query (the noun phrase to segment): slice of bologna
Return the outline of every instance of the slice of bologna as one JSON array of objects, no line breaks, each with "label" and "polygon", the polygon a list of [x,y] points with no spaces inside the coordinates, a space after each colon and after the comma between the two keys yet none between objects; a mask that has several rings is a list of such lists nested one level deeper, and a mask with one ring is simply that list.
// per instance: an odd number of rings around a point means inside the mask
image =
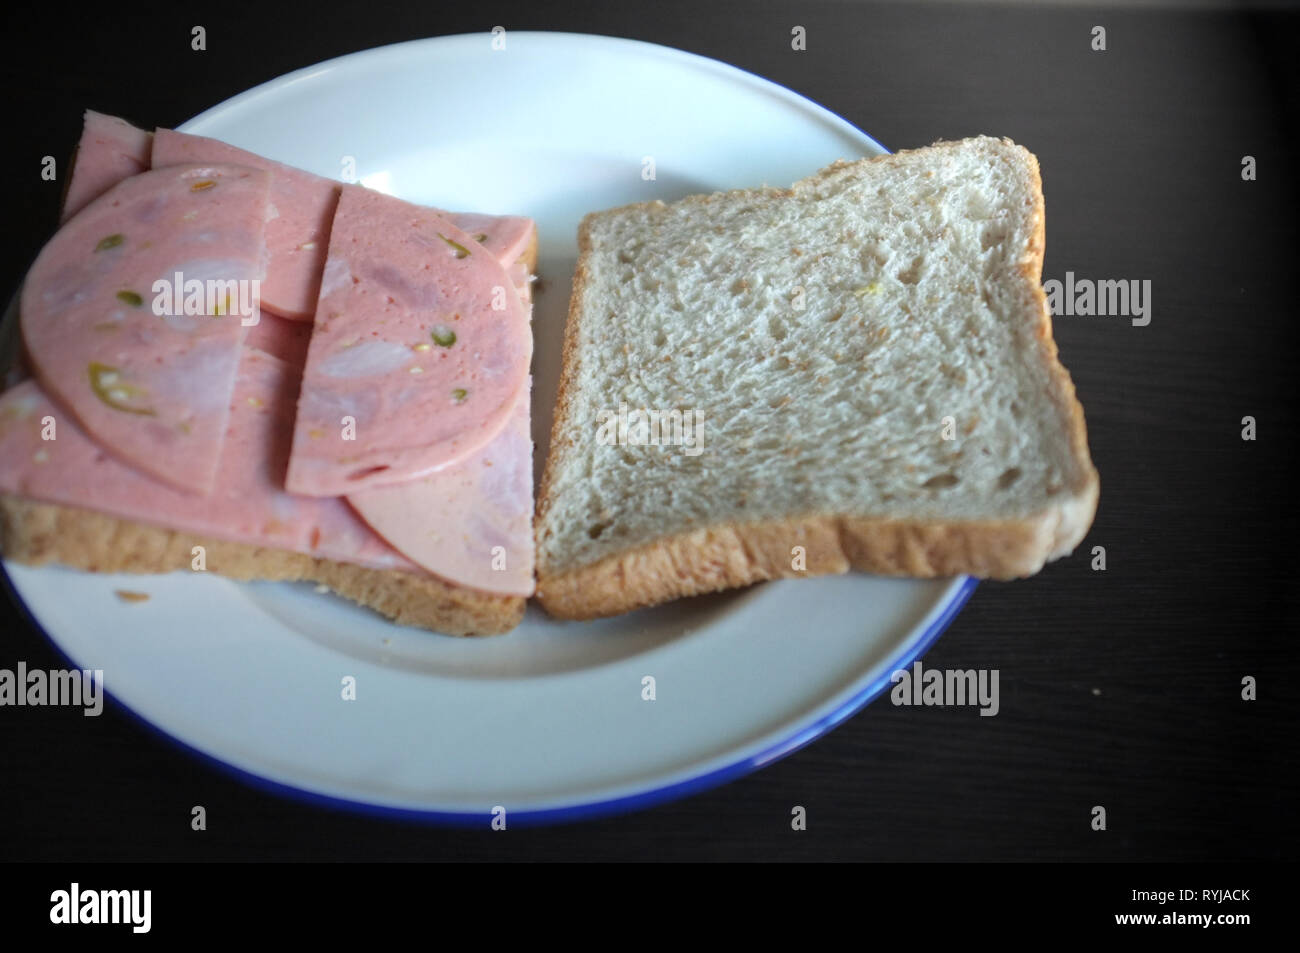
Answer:
[{"label": "slice of bologna", "polygon": [[83,132],[78,144],[68,187],[64,199],[60,222],[65,222],[73,215],[122,180],[150,169],[152,134],[118,118],[87,110],[84,116]]},{"label": "slice of bologna", "polygon": [[265,308],[285,317],[309,321],[314,314],[321,273],[327,252],[331,223],[338,194],[338,183],[268,159],[213,139],[158,128],[154,136],[152,162],[154,168],[186,163],[218,163],[237,164],[264,170],[271,175],[271,195],[272,217],[267,226],[268,270],[262,289],[262,303]]},{"label": "slice of bologna", "polygon": [[[240,164],[271,172],[271,202],[275,212],[266,232],[270,257],[267,278],[262,289],[265,309],[294,320],[311,321],[315,313],[321,277],[326,258],[332,222],[342,183],[252,153],[210,138],[159,128],[153,137],[152,162],[155,168],[173,164],[201,162]],[[531,219],[522,217],[440,212],[503,261],[512,262],[521,257],[535,233]]]},{"label": "slice of bologna", "polygon": [[119,459],[187,492],[205,494],[212,489],[222,448],[241,347],[248,325],[257,321],[256,283],[264,274],[264,238],[269,182],[267,173],[246,167],[193,165],[150,171],[124,180],[76,214],[43,248],[26,277],[20,301],[20,326],[32,368],[45,390],[74,415],[90,437]]},{"label": "slice of bologna", "polygon": [[376,535],[342,499],[317,499],[291,496],[281,488],[290,443],[297,374],[291,366],[259,351],[245,349],[236,384],[229,432],[215,491],[202,498],[167,486],[108,455],[31,379],[0,395],[0,490],[44,502],[79,507],[184,533],[296,552],[380,569],[420,570]]},{"label": "slice of bologna", "polygon": [[504,427],[526,382],[532,346],[528,315],[501,263],[437,212],[362,187],[344,186],[335,219],[299,401],[287,487],[292,492],[313,495],[340,495],[412,479],[463,460],[490,442]]},{"label": "slice of bologna", "polygon": [[533,491],[532,442],[530,433],[529,390],[524,389],[505,428],[481,450],[463,462],[440,470],[428,477],[349,494],[347,500],[373,529],[413,562],[445,580],[487,592],[527,597],[534,592]]},{"label": "slice of bologna", "polygon": [[[352,493],[346,499],[376,532],[415,563],[446,580],[485,591],[529,597],[535,590],[534,572],[532,446],[530,431],[531,378],[502,433],[462,463],[440,469],[433,475],[400,484]],[[518,261],[518,249],[502,252],[516,268],[509,269],[521,299],[527,307],[532,295],[526,262]]]}]

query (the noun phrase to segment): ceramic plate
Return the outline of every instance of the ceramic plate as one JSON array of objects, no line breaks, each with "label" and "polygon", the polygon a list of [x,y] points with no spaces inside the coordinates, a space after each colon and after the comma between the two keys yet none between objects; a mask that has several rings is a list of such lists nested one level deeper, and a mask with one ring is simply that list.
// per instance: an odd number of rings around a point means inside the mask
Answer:
[{"label": "ceramic plate", "polygon": [[[308,585],[246,584],[185,572],[162,576],[106,576],[5,563],[13,586],[42,630],[77,667],[102,669],[111,697],[170,738],[260,783],[300,796],[453,822],[484,823],[503,807],[509,822],[560,820],[641,806],[722,782],[788,753],[823,733],[877,695],[936,638],[975,586],[968,578],[913,582],[857,574],[768,584],[588,623],[558,623],[534,607],[510,635],[466,641],[401,627]],[[541,288],[537,297],[534,417],[538,472],[545,457],[579,222],[585,212],[640,200],[761,184],[786,185],[832,161],[885,151],[852,125],[792,92],[722,63],[658,46],[608,37],[510,32],[499,50],[488,33],[421,40],[349,55],[281,77],[215,107],[180,127],[331,177],[347,176],[404,199],[459,210],[529,215],[539,223]],[[123,588],[150,594],[146,602],[124,603],[113,592]],[[356,700],[343,701],[341,685],[354,677]],[[642,698],[646,677],[654,678],[655,699]]]}]

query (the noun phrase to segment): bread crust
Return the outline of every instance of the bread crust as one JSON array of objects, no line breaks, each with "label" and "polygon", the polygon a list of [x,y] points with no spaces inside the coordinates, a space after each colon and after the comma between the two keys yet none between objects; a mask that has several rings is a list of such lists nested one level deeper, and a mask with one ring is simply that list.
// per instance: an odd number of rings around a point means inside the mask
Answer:
[{"label": "bread crust", "polygon": [[[1049,394],[1064,419],[1077,468],[1056,506],[1040,513],[1013,520],[898,520],[816,512],[799,518],[750,522],[724,522],[673,535],[570,569],[551,573],[538,538],[538,602],[555,618],[580,620],[608,616],[678,598],[744,586],[771,579],[842,573],[851,568],[880,575],[930,578],[965,574],[1000,580],[1023,578],[1040,570],[1046,562],[1069,554],[1083,540],[1094,518],[1099,498],[1099,477],[1089,454],[1084,416],[1071,377],[1059,361],[1048,303],[1040,282],[1045,248],[1045,206],[1037,158],[1005,137],[1000,141],[1020,151],[1032,178],[1034,228],[1019,269],[1032,290],[1041,315],[1036,333],[1049,376]],[[557,449],[565,445],[571,395],[579,376],[578,332],[579,304],[590,277],[587,262],[592,251],[591,226],[596,217],[665,204],[654,200],[590,214],[579,225],[579,250],[563,345],[563,362],[549,452],[539,493],[535,533],[553,502],[550,487],[557,466]],[[842,159],[788,189],[764,188],[766,194],[793,195],[797,189],[809,187],[850,164]],[[727,196],[726,192],[687,197],[682,202],[707,206]],[[892,165],[914,149],[865,160]],[[803,561],[796,564],[794,547],[804,547]],[[932,147],[953,148],[961,143],[940,141]]]},{"label": "bread crust", "polygon": [[487,593],[444,582],[429,574],[371,568],[319,558],[295,552],[207,538],[115,517],[87,509],[33,501],[13,494],[0,494],[0,548],[6,558],[28,565],[59,564],[91,572],[152,574],[192,569],[194,546],[203,546],[206,570],[235,580],[310,581],[326,585],[336,593],[376,611],[398,623],[458,636],[500,634],[517,626],[525,613],[525,598]]},{"label": "bread crust", "polygon": [[[536,596],[549,615],[563,619],[588,619],[612,615],[674,599],[777,579],[844,573],[851,568],[880,575],[925,578],[966,575],[1007,581],[1035,574],[1050,559],[1069,554],[1089,528],[1097,503],[1097,485],[1089,495],[1027,519],[959,522],[881,519],[832,515],[811,515],[799,519],[722,524],[668,537],[567,572],[543,575]],[[796,568],[796,547],[804,550]]]}]

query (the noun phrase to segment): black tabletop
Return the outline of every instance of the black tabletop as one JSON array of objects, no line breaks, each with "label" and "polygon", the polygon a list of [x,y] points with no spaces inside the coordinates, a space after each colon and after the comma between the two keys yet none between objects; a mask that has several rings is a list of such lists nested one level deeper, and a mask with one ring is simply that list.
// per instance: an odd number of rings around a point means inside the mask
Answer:
[{"label": "black tabletop", "polygon": [[[1300,23],[1292,13],[966,4],[583,3],[393,4],[380,1],[279,17],[266,5],[71,8],[50,3],[9,12],[1,63],[10,132],[2,156],[6,188],[0,287],[12,289],[53,228],[61,184],[41,180],[41,157],[69,155],[87,106],[152,127],[172,125],[273,76],[344,53],[417,37],[508,27],[630,36],[717,58],[785,85],[843,116],[892,150],[981,133],[1012,137],[1040,157],[1047,204],[1046,277],[1150,281],[1150,321],[1061,314],[1054,331],[1084,407],[1102,490],[1097,520],[1079,551],[1024,582],[983,584],[925,660],[926,667],[999,670],[1002,699],[997,717],[979,717],[973,708],[895,707],[884,697],[797,754],[716,790],[634,814],[501,836],[356,816],[259,792],[182,752],[114,707],[92,719],[73,709],[0,707],[0,856],[12,859],[678,859],[1229,860],[1289,858],[1296,847],[1296,509],[1294,495],[1296,308],[1296,60]],[[0,607],[0,668],[59,668],[62,659],[8,599]],[[192,805],[207,807],[208,830],[191,831]],[[807,831],[791,831],[791,806],[807,809]],[[193,25],[207,30],[207,51],[190,50]],[[792,27],[806,28],[806,51],[791,49]],[[1106,807],[1106,830],[1093,830],[1093,807]],[[1243,440],[1243,417],[1255,419],[1255,440]],[[1095,26],[1105,27],[1105,50],[1094,49]],[[1255,679],[1257,698],[1243,699],[1245,678]],[[1105,571],[1094,569],[1096,546],[1105,547]]]}]

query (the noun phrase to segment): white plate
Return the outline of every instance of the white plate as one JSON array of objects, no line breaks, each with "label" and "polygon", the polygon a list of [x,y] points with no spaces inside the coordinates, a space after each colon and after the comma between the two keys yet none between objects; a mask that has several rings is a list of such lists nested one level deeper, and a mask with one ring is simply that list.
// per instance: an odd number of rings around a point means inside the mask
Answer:
[{"label": "white plate", "polygon": [[[901,581],[860,575],[776,583],[585,624],[555,623],[534,607],[515,633],[481,640],[452,639],[400,627],[307,585],[245,584],[189,573],[147,577],[106,576],[5,564],[13,584],[41,628],[78,667],[103,669],[110,696],[173,739],[278,790],[388,811],[480,824],[500,805],[511,822],[563,819],[644,805],[724,781],[793,751],[863,706],[935,639],[974,587],[971,580]],[[350,55],[282,77],[209,110],[181,127],[335,178],[351,156],[361,182],[410,200],[461,210],[526,214],[538,220],[543,288],[537,299],[534,426],[538,466],[544,460],[579,220],[588,211],[639,200],[766,183],[784,186],[835,159],[884,151],[849,123],[789,91],[717,61],[634,41],[572,34],[509,33],[500,51],[487,33],[416,41]],[[147,603],[124,603],[113,595],[119,587],[150,593]],[[356,701],[341,698],[343,677],[356,677]],[[656,700],[642,699],[644,676],[656,678]],[[656,178],[641,177],[646,156],[654,157]]]}]

